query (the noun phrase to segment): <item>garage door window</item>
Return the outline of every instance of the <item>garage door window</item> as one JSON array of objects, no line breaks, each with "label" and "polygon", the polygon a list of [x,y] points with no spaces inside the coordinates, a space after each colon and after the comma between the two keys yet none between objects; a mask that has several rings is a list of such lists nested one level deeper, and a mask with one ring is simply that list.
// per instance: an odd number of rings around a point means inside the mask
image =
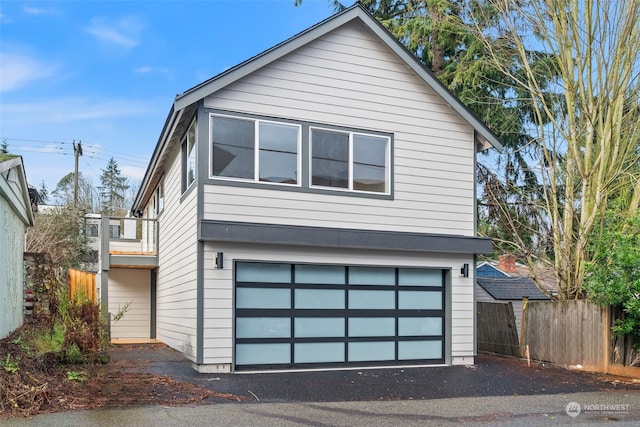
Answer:
[{"label": "garage door window", "polygon": [[347,266],[250,262],[235,262],[235,369],[249,369],[327,367],[355,365],[379,365],[444,363],[444,271],[440,269]]}]

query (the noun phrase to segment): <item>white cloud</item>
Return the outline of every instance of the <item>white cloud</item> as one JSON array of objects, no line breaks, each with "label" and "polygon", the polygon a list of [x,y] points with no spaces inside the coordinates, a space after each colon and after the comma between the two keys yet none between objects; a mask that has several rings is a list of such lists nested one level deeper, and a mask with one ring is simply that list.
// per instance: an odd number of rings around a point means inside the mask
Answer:
[{"label": "white cloud", "polygon": [[166,76],[171,76],[172,74],[169,68],[158,68],[150,66],[141,66],[136,68],[133,71],[138,74],[158,74]]},{"label": "white cloud", "polygon": [[122,175],[127,177],[133,181],[142,181],[147,168],[124,165],[119,165]]},{"label": "white cloud", "polygon": [[2,120],[15,125],[20,124],[26,125],[33,122],[35,117],[40,124],[56,124],[83,121],[94,121],[151,114],[161,111],[157,101],[145,101],[124,99],[98,100],[74,97],[44,100],[39,100],[27,103],[4,103],[1,110]]},{"label": "white cloud", "polygon": [[23,9],[25,13],[32,15],[45,15],[49,14],[50,15],[56,13],[51,10],[25,6]]},{"label": "white cloud", "polygon": [[50,64],[45,63],[32,57],[0,51],[0,74],[2,77],[0,80],[0,92],[4,92],[18,89],[25,86],[32,81],[49,77],[54,74],[56,67]]},{"label": "white cloud", "polygon": [[139,43],[139,35],[144,27],[142,21],[135,17],[125,17],[113,22],[109,22],[104,18],[93,18],[89,27],[85,30],[101,41],[120,46],[124,48],[129,49],[136,47]]},{"label": "white cloud", "polygon": [[134,71],[137,73],[144,74],[151,73],[153,70],[153,68],[149,66],[143,66],[136,68]]}]

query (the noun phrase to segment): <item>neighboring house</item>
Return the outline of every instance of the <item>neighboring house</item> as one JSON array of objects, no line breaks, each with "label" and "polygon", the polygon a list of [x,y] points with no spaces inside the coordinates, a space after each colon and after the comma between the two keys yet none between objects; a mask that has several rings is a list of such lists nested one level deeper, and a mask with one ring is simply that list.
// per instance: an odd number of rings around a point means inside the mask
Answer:
[{"label": "neighboring house", "polygon": [[521,331],[521,323],[524,297],[531,301],[550,300],[550,298],[541,291],[532,279],[525,277],[519,277],[516,265],[515,257],[511,255],[502,255],[499,259],[498,266],[488,262],[479,263],[477,267],[476,288],[476,298],[478,302],[495,302],[506,303],[511,302],[513,307],[517,330],[519,336]]},{"label": "neighboring house", "polygon": [[[475,178],[476,152],[492,147],[502,149],[496,137],[410,53],[358,3],[282,43],[177,96],[170,111],[132,209],[138,215],[159,225],[157,265],[145,290],[151,294],[151,336],[182,352],[199,372],[275,369],[338,368],[348,366],[473,364],[475,352],[474,263],[476,254],[491,252],[491,240],[476,236]],[[102,297],[111,298],[111,260],[101,268],[110,276]],[[123,276],[118,289],[127,289]]]},{"label": "neighboring house", "polygon": [[23,164],[22,157],[8,154],[0,154],[0,339],[4,337],[23,324],[24,296],[24,269],[23,256],[25,248],[25,235],[27,228],[33,225],[34,220],[30,195]]}]

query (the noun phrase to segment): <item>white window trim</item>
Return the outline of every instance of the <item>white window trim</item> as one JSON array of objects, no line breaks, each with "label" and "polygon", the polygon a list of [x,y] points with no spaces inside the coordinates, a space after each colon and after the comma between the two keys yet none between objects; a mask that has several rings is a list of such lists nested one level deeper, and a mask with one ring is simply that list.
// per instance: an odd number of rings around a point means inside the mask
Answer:
[{"label": "white window trim", "polygon": [[[309,126],[309,133],[308,137],[309,143],[309,153],[308,157],[309,167],[309,188],[327,190],[339,192],[346,192],[364,194],[387,195],[391,195],[391,138],[389,137],[373,133],[369,133],[336,129],[330,127],[316,126]],[[312,167],[313,159],[313,140],[312,136],[313,130],[319,130],[336,133],[348,134],[348,141],[349,145],[348,152],[348,188],[335,187],[329,186],[313,185],[313,165]],[[381,192],[357,190],[353,189],[353,169],[354,165],[353,156],[353,143],[354,135],[359,135],[367,137],[373,137],[386,139],[385,158],[385,179],[387,188],[385,192]]]},{"label": "white window trim", "polygon": [[[209,179],[229,181],[258,183],[265,185],[270,185],[288,187],[302,187],[302,125],[283,121],[261,119],[239,116],[209,113]],[[218,176],[213,174],[213,132],[212,119],[216,117],[250,121],[254,123],[254,175],[253,179]],[[274,124],[294,127],[298,128],[296,161],[297,173],[297,183],[293,184],[264,181],[260,181],[260,164],[259,157],[260,153],[259,138],[259,127],[260,123],[270,123]]]}]

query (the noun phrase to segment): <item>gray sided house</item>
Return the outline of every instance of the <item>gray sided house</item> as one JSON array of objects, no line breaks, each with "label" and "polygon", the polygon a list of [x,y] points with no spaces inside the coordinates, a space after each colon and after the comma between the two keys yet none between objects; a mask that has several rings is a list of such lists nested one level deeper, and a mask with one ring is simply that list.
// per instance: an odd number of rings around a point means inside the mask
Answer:
[{"label": "gray sided house", "polygon": [[167,118],[132,210],[158,226],[157,268],[151,274],[150,335],[185,354],[199,372],[410,365],[473,364],[475,352],[474,323],[474,289],[475,255],[491,251],[491,241],[476,236],[475,177],[476,152],[492,147],[502,149],[498,139],[358,3],[286,41],[177,96]]},{"label": "gray sided house", "polygon": [[27,228],[33,225],[34,220],[31,202],[22,159],[20,156],[0,154],[0,338],[4,338],[23,323],[24,293],[24,268],[23,257],[25,246],[25,235]]},{"label": "gray sided house", "polygon": [[513,307],[518,335],[521,333],[523,308],[525,298],[530,301],[541,301],[550,300],[550,298],[539,290],[535,283],[532,279],[524,277],[483,277],[477,276],[476,301],[483,302],[511,303]]}]

